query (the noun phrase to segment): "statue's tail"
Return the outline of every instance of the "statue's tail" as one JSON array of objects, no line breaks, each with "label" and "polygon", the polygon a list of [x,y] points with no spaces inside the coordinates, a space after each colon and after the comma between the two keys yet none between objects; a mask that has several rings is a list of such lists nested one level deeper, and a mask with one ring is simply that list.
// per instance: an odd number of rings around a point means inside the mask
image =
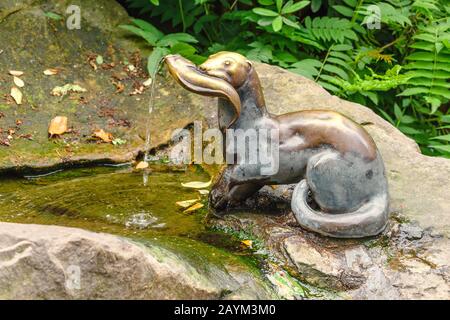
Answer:
[{"label": "statue's tail", "polygon": [[389,209],[387,191],[381,194],[374,195],[369,201],[353,212],[336,214],[320,212],[312,209],[307,203],[307,199],[309,188],[306,180],[302,180],[295,188],[292,197],[291,206],[297,220],[301,226],[309,230],[328,236],[338,238],[358,238],[376,235],[383,231],[387,224]]}]

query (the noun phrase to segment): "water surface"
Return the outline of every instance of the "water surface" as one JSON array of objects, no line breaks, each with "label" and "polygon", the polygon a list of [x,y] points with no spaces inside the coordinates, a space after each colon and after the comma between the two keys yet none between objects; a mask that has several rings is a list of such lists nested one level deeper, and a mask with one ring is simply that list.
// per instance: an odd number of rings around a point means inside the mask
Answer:
[{"label": "water surface", "polygon": [[154,165],[145,186],[142,172],[135,172],[130,168],[119,168],[105,167],[76,169],[39,177],[4,179],[0,180],[0,220],[6,222],[48,224],[83,228],[88,230],[106,232],[128,236],[149,238],[160,235],[196,237],[205,230],[203,220],[206,214],[206,209],[202,209],[192,214],[185,214],[176,203],[178,201],[198,198],[202,202],[206,201],[205,196],[201,196],[197,190],[182,187],[181,182],[198,181],[209,181],[209,176],[198,167],[192,167],[180,172],[159,168]]}]

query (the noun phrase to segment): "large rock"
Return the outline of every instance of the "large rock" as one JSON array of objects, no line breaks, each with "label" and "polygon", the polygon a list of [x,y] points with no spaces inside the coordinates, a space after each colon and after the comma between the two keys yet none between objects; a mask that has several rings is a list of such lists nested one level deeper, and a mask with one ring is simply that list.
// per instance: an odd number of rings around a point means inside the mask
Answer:
[{"label": "large rock", "polygon": [[[72,2],[64,0],[14,1],[0,2],[0,44],[0,141],[5,141],[11,128],[14,132],[10,147],[0,144],[0,172],[45,168],[57,165],[69,165],[88,162],[127,162],[132,160],[144,149],[147,124],[151,126],[152,147],[167,143],[173,130],[184,127],[205,114],[204,107],[210,108],[207,99],[187,92],[163,75],[157,79],[156,100],[150,120],[148,114],[150,95],[150,87],[144,87],[142,94],[130,95],[137,89],[148,79],[144,60],[151,48],[142,40],[120,29],[117,25],[130,23],[128,15],[116,1],[103,0],[99,1],[81,0],[76,2],[81,11],[81,29],[68,30],[65,20],[54,20],[46,16],[45,12],[53,12],[67,18],[66,10]],[[67,116],[73,132],[65,135],[60,139],[48,140],[47,130],[50,120],[56,116]],[[22,79],[26,84],[21,90],[24,96],[22,105],[17,105],[9,95],[14,79],[8,74],[8,70],[19,70],[24,72]],[[125,141],[125,145],[98,144],[89,140],[93,130],[102,129]],[[81,93],[72,93],[63,97],[51,96],[52,88],[74,82],[88,91]],[[59,68],[60,74],[46,77],[42,72],[49,68]],[[102,55],[105,64],[96,66],[96,71],[90,63],[96,65],[96,55]],[[123,92],[117,92],[116,85],[123,86]]]},{"label": "large rock", "polygon": [[183,247],[182,243],[175,249],[169,249],[156,243],[149,243],[145,246],[113,235],[89,232],[78,229],[64,227],[0,223],[0,299],[271,299],[276,297],[258,273],[236,259],[214,248],[208,248],[210,256],[216,256],[217,260],[213,262],[200,254],[199,249],[194,243],[190,245],[191,254],[180,252]]},{"label": "large rock", "polygon": [[[450,276],[449,257],[450,239],[431,234],[414,224],[392,220],[387,229],[381,236],[360,240],[336,240],[322,237],[299,228],[293,215],[288,210],[283,214],[269,214],[240,212],[229,215],[222,220],[212,219],[210,223],[224,232],[235,233],[255,239],[262,246],[258,249],[269,253],[269,257],[288,270],[295,277],[312,286],[337,292],[342,298],[363,299],[448,299],[450,295]],[[263,197],[271,197],[266,194],[256,196],[255,200],[259,201]]]},{"label": "large rock", "polygon": [[[363,124],[375,140],[385,161],[390,190],[391,220],[389,227],[382,236],[366,240],[336,240],[326,239],[300,229],[289,211],[290,189],[266,190],[254,199],[273,214],[237,214],[211,224],[227,230],[242,232],[254,230],[249,234],[260,239],[267,250],[286,266],[293,275],[314,286],[341,292],[343,297],[364,298],[448,298],[450,214],[448,195],[450,188],[450,160],[423,156],[414,142],[366,107],[340,99],[331,95],[314,82],[276,67],[260,64],[255,64],[260,77],[269,111],[279,114],[298,110],[315,109],[336,110]],[[11,77],[6,74],[9,69],[25,70],[24,105],[16,106],[9,97],[0,102],[0,110],[5,116],[0,119],[0,128],[15,127],[16,120],[22,120],[19,134],[33,133],[34,141],[28,141],[15,135],[11,147],[0,146],[0,172],[28,168],[38,168],[89,161],[129,162],[143,149],[149,93],[148,88],[143,94],[130,96],[134,83],[140,84],[147,78],[140,58],[131,52],[144,48],[141,42],[118,31],[117,25],[129,20],[123,9],[113,2],[104,0],[95,2],[80,0],[83,18],[81,30],[67,30],[63,22],[56,22],[45,17],[43,12],[50,11],[63,14],[70,1],[8,1],[0,3],[1,43],[9,44],[0,55],[0,94],[8,94],[11,86]],[[214,100],[187,93],[165,75],[158,80],[155,110],[151,117],[153,140],[152,147],[166,143],[174,129],[183,127],[197,120],[206,120],[212,126],[216,125],[216,104]],[[46,133],[49,120],[56,115],[67,115],[75,131],[63,140],[49,141]],[[103,128],[128,142],[121,146],[88,143],[87,138],[94,128]],[[69,82],[76,82],[87,89],[86,94],[73,94],[62,99],[48,95],[52,88]],[[114,68],[93,70],[86,60],[89,53],[101,54],[107,63],[115,61]],[[125,92],[117,93],[111,82],[112,76],[124,75]],[[62,67],[62,72],[58,76],[46,77],[41,72],[48,67]],[[124,69],[126,60],[136,65],[139,72],[131,74]],[[270,209],[274,201],[287,208],[281,215],[276,207]],[[283,195],[276,202],[275,190]]]},{"label": "large rock", "polygon": [[[450,205],[448,194],[450,187],[450,160],[425,156],[421,154],[416,143],[369,109],[361,105],[343,100],[331,95],[314,82],[276,67],[256,63],[261,80],[268,108],[272,113],[279,114],[300,110],[317,109],[334,110],[342,113],[362,124],[375,140],[385,162],[389,184],[391,220],[384,234],[373,239],[351,240],[335,240],[325,238],[301,229],[290,211],[290,202],[293,186],[286,186],[275,188],[265,187],[257,195],[246,202],[240,212],[228,216],[223,220],[212,219],[210,223],[226,232],[246,234],[260,240],[264,247],[294,275],[305,282],[315,286],[340,292],[340,296],[358,299],[448,299],[450,295],[450,258]],[[254,208],[271,213],[247,213],[246,208]]]}]

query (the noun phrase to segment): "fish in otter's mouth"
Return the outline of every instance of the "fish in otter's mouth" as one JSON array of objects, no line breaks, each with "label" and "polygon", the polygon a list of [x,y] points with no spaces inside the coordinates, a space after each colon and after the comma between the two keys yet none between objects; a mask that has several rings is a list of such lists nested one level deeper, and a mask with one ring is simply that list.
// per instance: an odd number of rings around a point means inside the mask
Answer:
[{"label": "fish in otter's mouth", "polygon": [[164,59],[166,65],[170,73],[181,86],[190,91],[198,94],[228,99],[233,106],[235,113],[235,118],[230,122],[229,126],[235,122],[240,115],[241,105],[240,97],[234,87],[224,79],[211,75],[197,66],[195,64],[179,55],[167,55]]}]

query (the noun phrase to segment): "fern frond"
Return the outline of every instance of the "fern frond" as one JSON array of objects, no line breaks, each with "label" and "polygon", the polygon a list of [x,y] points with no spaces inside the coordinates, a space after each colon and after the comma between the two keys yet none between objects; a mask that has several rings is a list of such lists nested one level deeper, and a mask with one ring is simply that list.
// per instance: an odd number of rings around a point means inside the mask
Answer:
[{"label": "fern frond", "polygon": [[419,27],[419,32],[412,38],[419,41],[410,46],[416,50],[406,58],[408,62],[404,69],[410,70],[405,74],[410,77],[407,88],[399,94],[400,96],[425,95],[426,100],[431,104],[431,113],[435,113],[441,104],[450,100],[450,44],[450,21],[443,21],[443,22],[426,26]]},{"label": "fern frond", "polygon": [[347,39],[357,41],[358,39],[357,35],[352,29],[353,23],[349,20],[344,18],[330,17],[317,17],[312,19],[308,16],[305,20],[305,27],[301,29],[301,32],[307,37],[314,40],[320,40],[324,42],[333,43],[343,43]]}]

